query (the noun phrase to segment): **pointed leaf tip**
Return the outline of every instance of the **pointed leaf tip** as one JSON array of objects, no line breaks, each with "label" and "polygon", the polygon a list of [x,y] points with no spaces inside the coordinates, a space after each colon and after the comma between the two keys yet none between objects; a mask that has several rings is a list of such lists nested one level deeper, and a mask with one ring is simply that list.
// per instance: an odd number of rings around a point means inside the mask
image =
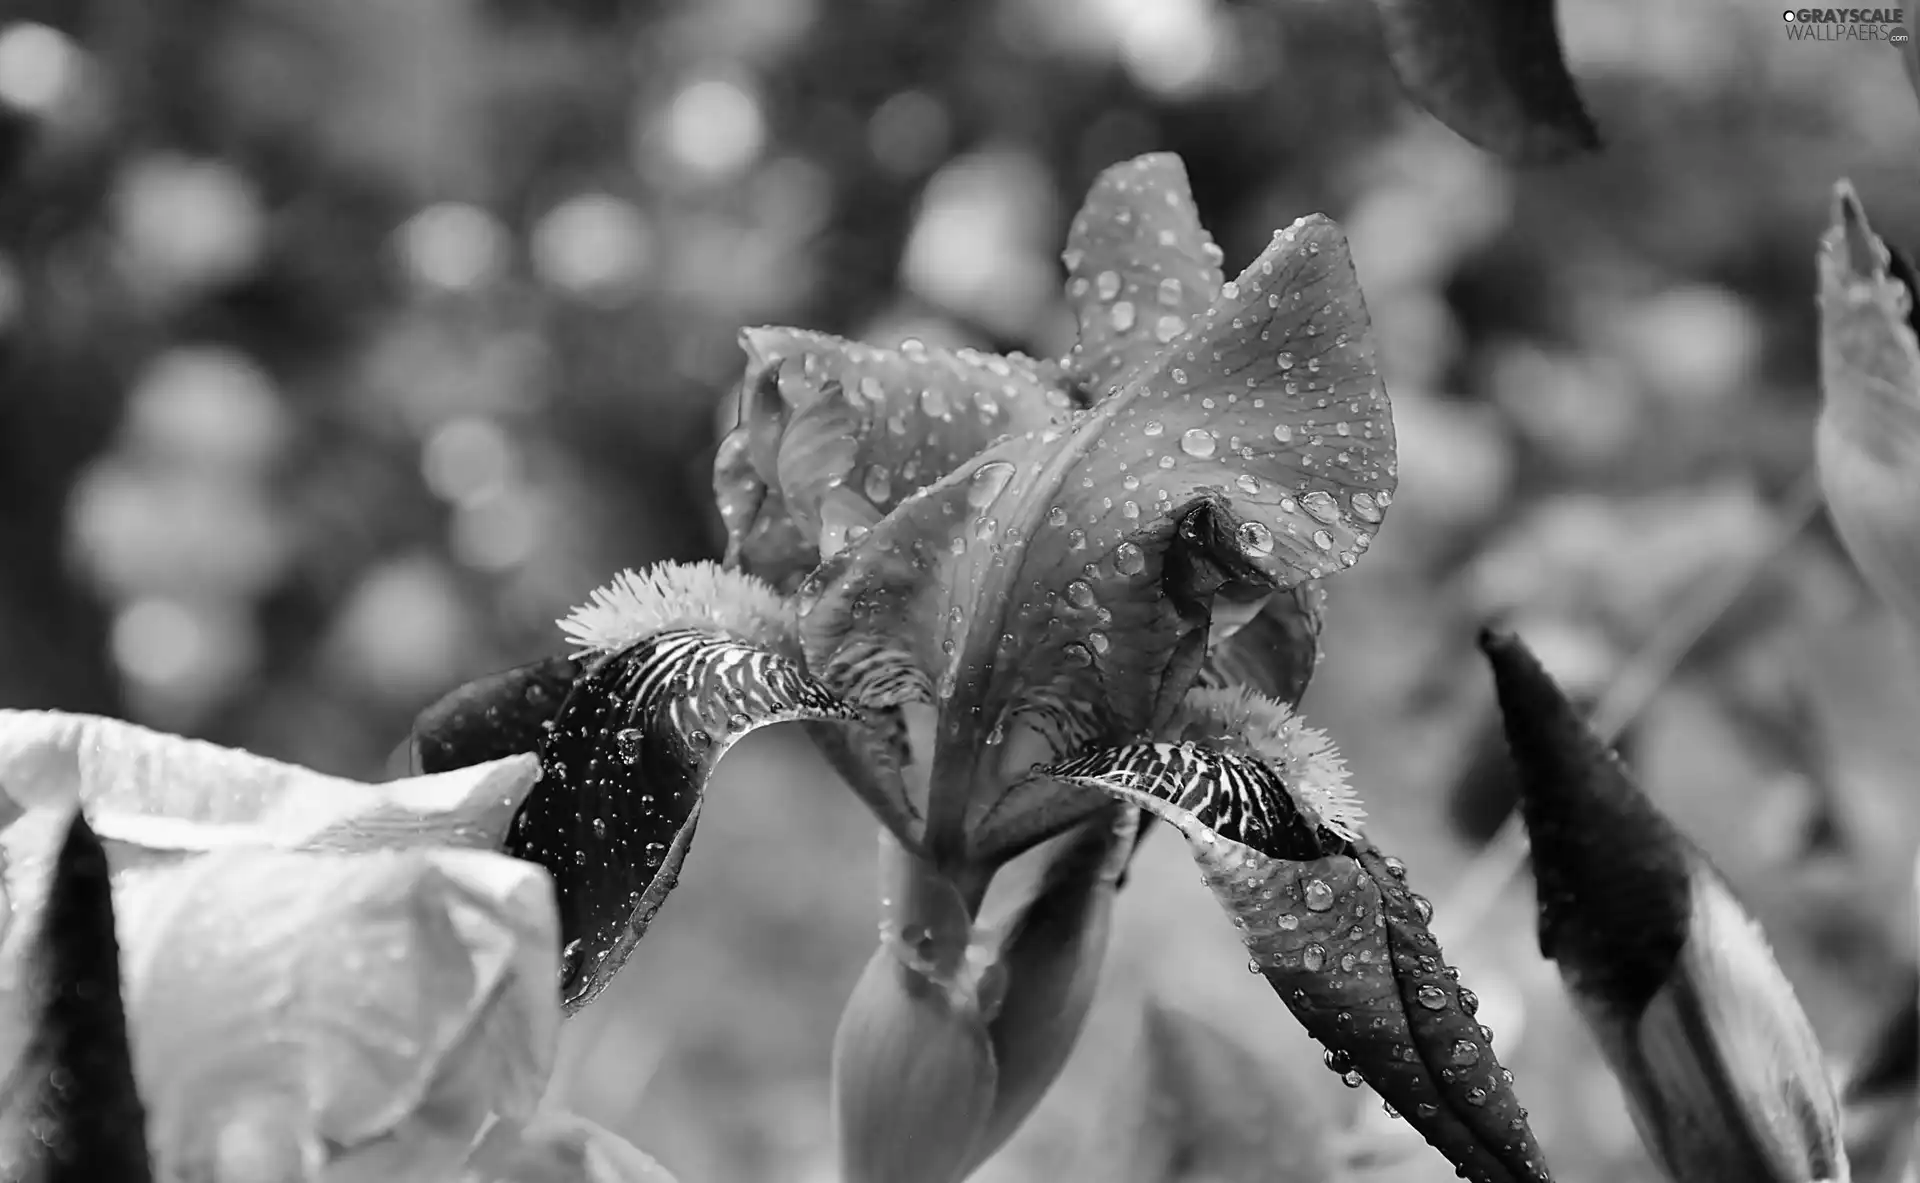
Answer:
[{"label": "pointed leaf tip", "polygon": [[0,1118],[20,1145],[0,1148],[0,1156],[24,1152],[27,1161],[9,1164],[35,1183],[89,1183],[97,1179],[141,1183],[153,1178],[146,1137],[146,1111],[136,1087],[124,1005],[107,858],[102,844],[76,809],[56,857],[32,956],[30,996],[37,1013],[22,1059],[0,1094]]},{"label": "pointed leaf tip", "polygon": [[1689,914],[1690,845],[1644,795],[1622,762],[1589,728],[1556,682],[1517,635],[1488,629],[1479,642],[1491,666],[1508,743],[1518,774],[1521,810],[1529,834],[1540,903],[1539,934],[1543,955],[1560,963],[1575,988],[1628,1013],[1637,1012],[1665,982],[1685,940]]}]

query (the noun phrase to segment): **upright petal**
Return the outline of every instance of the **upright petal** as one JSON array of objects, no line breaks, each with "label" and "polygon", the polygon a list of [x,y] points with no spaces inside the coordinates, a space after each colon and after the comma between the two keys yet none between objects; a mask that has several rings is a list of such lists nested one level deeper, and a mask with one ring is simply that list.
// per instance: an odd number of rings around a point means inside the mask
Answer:
[{"label": "upright petal", "polygon": [[[801,626],[811,668],[852,700],[868,706],[935,700],[942,720],[931,760],[929,843],[951,857],[966,848],[970,821],[992,809],[1010,771],[1099,737],[1138,735],[1159,721],[1197,674],[1211,597],[1229,582],[1246,591],[1290,588],[1357,563],[1391,498],[1395,469],[1390,411],[1375,369],[1364,305],[1338,227],[1315,216],[1283,232],[1158,364],[1072,425],[1004,440],[889,515],[802,588]],[[1013,741],[1022,724],[1040,736],[1042,751]]]},{"label": "upright petal", "polygon": [[1621,1083],[1641,1138],[1670,1177],[1700,1182],[1846,1180],[1849,1171],[1840,1139],[1840,1107],[1813,1030],[1757,925],[1699,851],[1644,796],[1623,765],[1585,725],[1565,695],[1517,637],[1489,632],[1480,641],[1491,665],[1516,765],[1539,893],[1541,952],[1553,961]]},{"label": "upright petal", "polygon": [[[579,646],[598,655],[567,697],[541,747],[542,782],[525,801],[504,844],[507,852],[546,866],[556,883],[564,942],[563,991],[569,1011],[584,1006],[612,979],[673,887],[691,842],[712,770],[739,739],[762,727],[798,720],[852,727],[855,744],[863,737],[865,717],[807,675],[798,660],[788,605],[770,587],[748,576],[704,563],[625,573],[562,625]],[[908,836],[915,829],[911,809],[887,753],[861,746],[842,768],[882,821]],[[828,748],[850,758],[855,747]]]},{"label": "upright petal", "polygon": [[10,994],[7,1021],[23,1019],[30,1025],[20,1059],[0,1067],[0,1177],[30,1183],[145,1183],[153,1177],[146,1136],[146,1111],[136,1087],[125,1013],[107,857],[78,810],[70,812],[45,894],[47,903],[32,938],[27,981]]},{"label": "upright petal", "polygon": [[1222,285],[1221,253],[1201,223],[1192,199],[1184,166],[1177,155],[1156,152],[1108,167],[1097,177],[1071,227],[1063,257],[1068,272],[1067,295],[1078,319],[1079,335],[1068,362],[1098,398],[1120,390],[1132,373],[1148,364],[1212,305]]},{"label": "upright petal", "polygon": [[1268,597],[1249,621],[1222,637],[1217,628],[1201,677],[1201,685],[1223,688],[1247,687],[1289,705],[1297,705],[1307,688],[1320,657],[1319,639],[1326,595],[1319,581],[1310,581]]},{"label": "upright petal", "polygon": [[1331,1052],[1331,1064],[1359,1074],[1467,1178],[1489,1183],[1548,1179],[1548,1169],[1486,1030],[1474,1019],[1478,999],[1461,984],[1427,925],[1431,906],[1406,887],[1403,867],[1359,835],[1357,808],[1345,786],[1345,769],[1320,734],[1299,724],[1283,706],[1247,692],[1197,691],[1174,733],[1185,740],[1091,751],[1043,770],[1052,777],[1099,789],[1146,808],[1180,828],[1218,901],[1234,920],[1256,965],[1301,1024]]},{"label": "upright petal", "polygon": [[[918,345],[885,350],[821,333],[772,327],[745,330],[741,341],[750,359],[741,390],[740,424],[716,458],[716,492],[729,528],[729,561],[775,581],[836,552],[900,501],[939,479],[1002,435],[1035,430],[1063,417],[1076,401],[1059,368],[1017,355],[1001,356]],[[799,537],[810,550],[791,547],[791,537]]]}]

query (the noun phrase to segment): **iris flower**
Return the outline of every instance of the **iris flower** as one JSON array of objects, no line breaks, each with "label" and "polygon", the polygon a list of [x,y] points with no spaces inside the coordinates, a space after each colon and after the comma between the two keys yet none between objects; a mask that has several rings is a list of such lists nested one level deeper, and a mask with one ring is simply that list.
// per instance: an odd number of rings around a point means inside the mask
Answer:
[{"label": "iris flower", "polygon": [[[1086,1018],[1128,860],[1153,819],[1179,832],[1275,992],[1353,1083],[1367,1082],[1468,1178],[1494,1183],[1550,1177],[1511,1085],[1400,864],[1373,844],[1332,743],[1293,712],[1317,661],[1321,583],[1363,560],[1393,499],[1394,429],[1362,297],[1340,228],[1317,215],[1283,229],[1233,282],[1197,216],[1179,160],[1151,154],[1104,171],[1072,226],[1064,258],[1080,338],[1059,362],[905,344],[890,350],[785,327],[746,330],[737,424],[718,450],[714,492],[729,535],[725,560],[625,571],[562,624],[573,652],[464,686],[420,717],[410,755],[422,774],[536,752],[543,773],[509,827],[503,850],[548,869],[559,904],[562,994],[570,1014],[592,1001],[633,952],[687,857],[713,767],[746,733],[799,722],[880,822],[882,934],[837,1034],[832,1075],[844,1173],[851,1183],[946,1183],[966,1177],[1009,1138],[1056,1076]],[[1005,925],[981,924],[981,899],[1001,867],[1045,842],[1048,861],[1038,887]]]}]

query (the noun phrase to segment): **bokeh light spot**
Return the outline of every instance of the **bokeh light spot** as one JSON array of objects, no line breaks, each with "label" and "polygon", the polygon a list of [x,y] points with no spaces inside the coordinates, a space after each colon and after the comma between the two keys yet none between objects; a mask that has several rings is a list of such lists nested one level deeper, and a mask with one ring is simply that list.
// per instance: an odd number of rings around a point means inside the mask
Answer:
[{"label": "bokeh light spot", "polygon": [[418,212],[401,227],[397,237],[398,252],[411,277],[423,286],[455,292],[473,290],[497,278],[505,269],[509,243],[505,230],[491,213],[468,203],[449,202],[432,205]]},{"label": "bokeh light spot", "polygon": [[29,113],[44,113],[58,106],[77,85],[82,65],[82,52],[67,36],[48,26],[33,22],[17,22],[0,29],[0,101]]},{"label": "bokeh light spot", "polygon": [[764,116],[758,99],[740,84],[724,79],[703,79],[681,89],[666,112],[664,129],[666,150],[682,168],[705,180],[718,181],[734,176],[752,164],[763,151],[766,134]]},{"label": "bokeh light spot", "polygon": [[643,215],[632,203],[602,192],[577,195],[552,209],[534,226],[530,245],[534,267],[546,282],[589,298],[612,299],[630,292],[643,277],[653,259],[653,232]]}]

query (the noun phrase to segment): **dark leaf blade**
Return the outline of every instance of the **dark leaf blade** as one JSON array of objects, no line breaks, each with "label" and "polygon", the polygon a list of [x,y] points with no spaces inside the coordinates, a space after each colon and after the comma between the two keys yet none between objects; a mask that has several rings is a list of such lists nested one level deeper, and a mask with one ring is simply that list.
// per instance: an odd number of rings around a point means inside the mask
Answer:
[{"label": "dark leaf blade", "polygon": [[856,737],[828,751],[845,772],[855,762],[861,775],[848,780],[886,826],[905,835],[915,824],[897,769],[863,715],[808,675],[799,659],[789,603],[758,579],[708,563],[658,565],[643,572],[625,572],[562,623],[562,630],[591,657],[588,672],[577,679],[539,747],[542,779],[522,804],[503,847],[507,853],[542,865],[554,879],[563,937],[563,996],[570,1013],[589,1003],[619,969],[675,883],[697,823],[705,789],[715,766],[740,739],[761,728],[787,722],[844,728]]},{"label": "dark leaf blade", "polygon": [[57,856],[31,961],[34,1026],[20,1063],[6,1082],[0,1110],[12,1135],[23,1139],[24,1159],[12,1163],[23,1183],[144,1183],[154,1177],[146,1139],[146,1110],[137,1091],[121,987],[119,956],[106,853],[79,811],[75,812]]},{"label": "dark leaf blade", "polygon": [[563,657],[553,657],[480,678],[459,687],[419,713],[412,729],[410,763],[414,774],[430,774],[471,766],[514,755],[535,752],[547,728],[585,667],[579,660]]},{"label": "dark leaf blade", "polygon": [[1403,870],[1357,835],[1357,810],[1345,796],[1344,773],[1317,733],[1299,726],[1279,705],[1216,692],[1197,692],[1183,734],[1209,737],[1209,747],[1192,742],[1145,744],[1088,753],[1045,769],[1045,774],[1106,792],[1150,810],[1182,831],[1216,898],[1234,920],[1257,966],[1308,1033],[1369,1084],[1466,1177],[1494,1183],[1549,1179],[1548,1168],[1486,1033],[1474,1016],[1477,1000],[1459,983],[1427,925],[1429,906],[1402,883]]},{"label": "dark leaf blade", "polygon": [[1221,253],[1200,221],[1182,161],[1171,153],[1153,153],[1109,167],[1097,177],[1071,227],[1063,257],[1068,273],[1067,295],[1078,320],[1078,339],[1068,362],[1097,398],[1119,390],[1132,372],[1145,366],[1214,302],[1222,285]]},{"label": "dark leaf blade", "polygon": [[1564,60],[1553,0],[1375,0],[1392,68],[1408,95],[1448,128],[1475,145],[1517,163],[1551,163],[1600,148],[1600,138]]},{"label": "dark leaf blade", "polygon": [[1529,833],[1540,902],[1539,935],[1542,954],[1558,963],[1577,992],[1625,1016],[1637,1016],[1670,977],[1686,940],[1691,915],[1688,843],[1642,794],[1617,756],[1594,736],[1565,694],[1517,637],[1487,630],[1479,642],[1492,667],[1507,739],[1518,772],[1520,807]]},{"label": "dark leaf blade", "polygon": [[[929,841],[955,854],[966,846],[968,830],[1029,765],[1101,736],[1138,734],[1154,725],[1196,676],[1204,649],[1204,603],[1176,605],[1168,594],[1193,588],[1169,575],[1168,558],[1186,556],[1186,527],[1206,519],[1208,562],[1233,566],[1236,586],[1271,591],[1322,577],[1359,562],[1389,504],[1397,470],[1390,410],[1377,373],[1365,306],[1338,226],[1316,215],[1285,230],[1154,368],[1065,428],[1051,428],[1000,442],[888,516],[800,591],[809,666],[852,701],[871,707],[935,700],[946,724],[934,740]],[[1038,734],[1037,747],[1017,742],[1022,726]]]}]

